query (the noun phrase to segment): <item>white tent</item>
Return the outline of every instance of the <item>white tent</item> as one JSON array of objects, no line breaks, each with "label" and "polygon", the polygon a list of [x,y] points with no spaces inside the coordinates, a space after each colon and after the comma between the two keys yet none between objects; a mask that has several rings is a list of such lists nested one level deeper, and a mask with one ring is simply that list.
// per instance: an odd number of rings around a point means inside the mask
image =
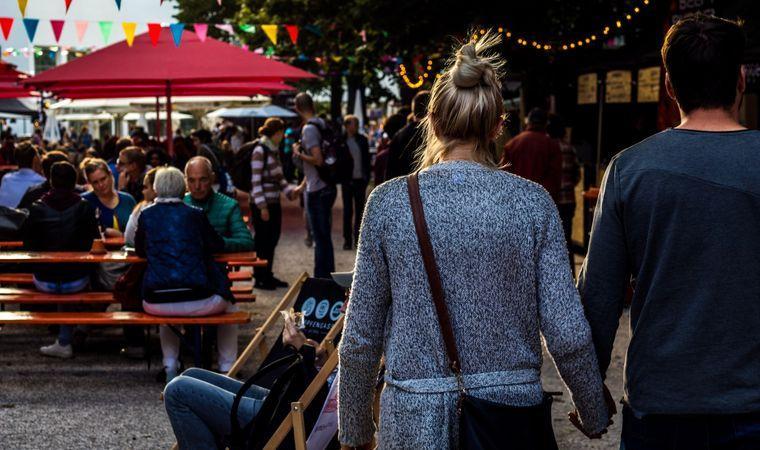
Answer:
[{"label": "white tent", "polygon": [[102,113],[93,114],[91,113],[73,113],[56,115],[56,118],[60,121],[109,121],[114,119],[114,115],[104,112]]},{"label": "white tent", "polygon": [[[131,112],[124,115],[122,120],[129,121],[139,121],[143,116],[145,120],[156,120],[156,111],[150,111],[143,113]],[[191,115],[187,114],[178,112],[172,112],[172,121],[186,120],[190,120],[195,118]],[[161,111],[159,115],[159,120],[166,121],[166,111]]]},{"label": "white tent", "polygon": [[297,117],[297,114],[287,109],[274,105],[268,105],[261,107],[223,108],[210,113],[206,116],[213,118],[249,118],[253,119],[258,118],[267,118],[271,117],[292,118]]}]

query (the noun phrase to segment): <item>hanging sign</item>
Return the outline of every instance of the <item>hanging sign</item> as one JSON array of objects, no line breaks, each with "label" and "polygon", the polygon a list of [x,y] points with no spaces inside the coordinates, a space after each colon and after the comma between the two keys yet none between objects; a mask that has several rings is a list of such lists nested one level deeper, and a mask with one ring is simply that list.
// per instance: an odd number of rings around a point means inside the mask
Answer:
[{"label": "hanging sign", "polygon": [[659,101],[660,81],[660,66],[645,68],[638,70],[637,97],[637,101],[640,103],[655,103]]},{"label": "hanging sign", "polygon": [[578,76],[577,97],[577,105],[593,104],[597,104],[597,85],[598,81],[596,73],[589,73]]},{"label": "hanging sign", "polygon": [[632,91],[631,82],[631,72],[624,70],[613,71],[607,72],[605,82],[606,86],[605,93],[605,102],[610,104],[621,103],[630,103]]}]

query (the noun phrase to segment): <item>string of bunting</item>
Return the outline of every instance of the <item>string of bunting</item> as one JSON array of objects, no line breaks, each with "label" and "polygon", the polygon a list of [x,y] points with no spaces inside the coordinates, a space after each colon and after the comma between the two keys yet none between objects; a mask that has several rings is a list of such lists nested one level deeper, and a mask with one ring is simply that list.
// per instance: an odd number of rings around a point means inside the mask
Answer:
[{"label": "string of bunting", "polygon": [[[278,34],[280,27],[284,28],[293,44],[297,45],[300,31],[298,26],[292,25],[263,24],[258,26],[262,31],[275,46],[278,42]],[[33,45],[41,19],[25,17],[21,20],[30,43]],[[4,40],[8,41],[17,19],[9,17],[0,17],[0,31]],[[70,21],[51,19],[49,21],[56,43],[60,43],[64,28]],[[121,22],[122,27],[127,43],[131,47],[133,43],[138,24],[137,22]],[[108,44],[114,23],[113,21],[97,21],[104,44]],[[92,21],[79,21],[73,21],[76,29],[77,42],[82,43]],[[173,23],[168,25],[176,45],[180,47],[183,29],[187,25],[183,23]],[[163,27],[162,23],[146,23],[153,45],[157,45],[160,34]],[[199,39],[204,42],[207,36],[209,24],[203,23],[194,23],[192,27]],[[233,24],[216,24],[214,27],[233,35],[236,33]],[[238,26],[242,32],[251,34],[257,32],[257,25],[243,24]]]}]

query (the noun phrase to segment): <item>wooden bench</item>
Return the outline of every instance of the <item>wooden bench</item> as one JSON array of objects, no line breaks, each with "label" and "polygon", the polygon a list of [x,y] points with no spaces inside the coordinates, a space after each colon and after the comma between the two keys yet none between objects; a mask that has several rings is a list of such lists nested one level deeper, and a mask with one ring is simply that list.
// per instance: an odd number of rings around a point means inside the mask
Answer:
[{"label": "wooden bench", "polygon": [[0,316],[0,324],[11,325],[139,325],[217,325],[242,324],[250,322],[250,313],[241,311],[211,316],[197,317],[172,317],[156,316],[138,312],[37,312],[15,311],[1,311]]},{"label": "wooden bench", "polygon": [[[33,284],[32,274],[28,273],[9,273],[5,274],[0,274],[0,284],[6,284],[29,285]],[[252,272],[248,271],[240,271],[238,272],[229,272],[228,275],[229,280],[234,282],[239,281],[252,281]],[[233,292],[235,292],[235,288],[233,288]],[[251,288],[248,289],[250,292]]]},{"label": "wooden bench", "polygon": [[[117,303],[112,292],[83,292],[71,294],[54,294],[41,292],[33,289],[0,287],[0,303],[39,304],[64,303],[87,304],[108,304]],[[245,303],[255,302],[256,297],[249,288],[247,292],[232,292],[236,302]]]}]

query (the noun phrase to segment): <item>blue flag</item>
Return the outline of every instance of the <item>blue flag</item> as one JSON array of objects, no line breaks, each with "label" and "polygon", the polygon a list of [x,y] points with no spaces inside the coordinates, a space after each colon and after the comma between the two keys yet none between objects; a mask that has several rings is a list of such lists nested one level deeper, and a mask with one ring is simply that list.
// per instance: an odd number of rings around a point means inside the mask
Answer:
[{"label": "blue flag", "polygon": [[114,0],[116,1],[117,9],[119,9],[120,11],[121,5],[121,1],[123,0]]},{"label": "blue flag", "polygon": [[38,27],[39,19],[24,18],[23,21],[27,34],[29,38],[30,42],[33,42]]},{"label": "blue flag", "polygon": [[175,46],[179,47],[181,42],[182,36],[185,25],[184,23],[174,23],[170,25],[170,29],[173,36],[173,41],[174,39]]}]

